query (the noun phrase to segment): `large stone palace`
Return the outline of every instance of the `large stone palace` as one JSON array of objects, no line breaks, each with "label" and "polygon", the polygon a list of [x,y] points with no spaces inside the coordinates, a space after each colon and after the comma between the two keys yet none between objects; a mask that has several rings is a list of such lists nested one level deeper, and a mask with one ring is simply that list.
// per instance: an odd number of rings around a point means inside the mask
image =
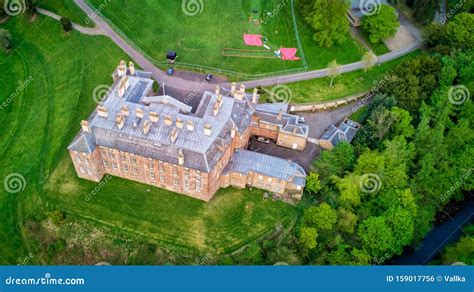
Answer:
[{"label": "large stone palace", "polygon": [[303,168],[292,161],[245,150],[251,136],[265,137],[274,140],[279,146],[300,150],[305,148],[308,136],[308,126],[300,124],[297,116],[289,114],[277,106],[258,105],[259,98],[258,91],[254,90],[252,94],[247,94],[243,85],[238,88],[234,82],[226,94],[217,86],[215,92],[205,92],[196,110],[185,104],[167,95],[153,96],[153,81],[150,73],[135,69],[135,64],[122,61],[113,74],[114,83],[107,95],[97,107],[88,119],[81,122],[81,129],[68,148],[78,176],[91,181],[100,181],[105,174],[121,177],[158,187],[206,201],[210,200],[220,187],[234,186],[239,188],[254,187],[266,190],[288,201],[296,201],[300,199],[305,186],[306,174]]}]

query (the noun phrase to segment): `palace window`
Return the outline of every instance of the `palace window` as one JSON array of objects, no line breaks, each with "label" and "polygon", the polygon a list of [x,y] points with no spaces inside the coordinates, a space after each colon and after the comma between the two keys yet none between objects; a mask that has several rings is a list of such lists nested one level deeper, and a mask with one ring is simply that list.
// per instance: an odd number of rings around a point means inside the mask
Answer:
[{"label": "palace window", "polygon": [[103,160],[103,164],[105,168],[109,168],[109,162],[107,160]]},{"label": "palace window", "polygon": [[86,167],[88,175],[92,176],[93,174],[91,169],[87,167],[87,169]]},{"label": "palace window", "polygon": [[121,158],[122,162],[126,162],[126,157],[123,153],[121,156]]},{"label": "palace window", "polygon": [[81,165],[80,170],[80,172],[83,174],[85,174],[85,171],[83,167]]},{"label": "palace window", "polygon": [[138,169],[139,168],[135,167],[133,169],[133,174],[136,176],[138,176],[139,172],[138,173]]},{"label": "palace window", "polygon": [[132,156],[131,161],[133,165],[137,165],[137,161],[135,157],[133,157]]},{"label": "palace window", "polygon": [[128,173],[128,165],[123,165],[123,171],[126,173]]},{"label": "palace window", "polygon": [[152,162],[147,163],[149,164],[149,168],[152,169],[154,168],[154,163]]},{"label": "palace window", "polygon": [[80,156],[76,156],[76,159],[77,163],[82,163],[81,158]]},{"label": "palace window", "polygon": [[150,172],[150,178],[154,180],[156,179],[154,172]]},{"label": "palace window", "polygon": [[160,181],[161,183],[165,183],[165,176],[164,175],[160,175]]},{"label": "palace window", "polygon": [[119,169],[118,168],[118,167],[117,163],[113,162],[112,163],[112,168],[115,170]]},{"label": "palace window", "polygon": [[102,158],[107,158],[107,154],[105,149],[104,148],[100,148],[100,153]]},{"label": "palace window", "polygon": [[116,158],[114,153],[112,152],[114,151],[109,150],[109,155],[112,160],[115,160]]}]

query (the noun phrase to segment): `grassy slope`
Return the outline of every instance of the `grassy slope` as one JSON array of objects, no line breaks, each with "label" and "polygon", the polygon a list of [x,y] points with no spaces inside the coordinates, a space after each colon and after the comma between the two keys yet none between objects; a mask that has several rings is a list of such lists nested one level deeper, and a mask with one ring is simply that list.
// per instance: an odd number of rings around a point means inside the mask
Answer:
[{"label": "grassy slope", "polygon": [[78,9],[76,5],[73,0],[39,0],[37,3],[38,7],[46,9],[51,11],[63,17],[68,17],[72,21],[83,26],[93,27],[94,23],[88,18],[86,14],[81,11],[83,10]]},{"label": "grassy slope", "polygon": [[[203,13],[195,16],[186,16],[181,10],[181,1],[150,0],[142,1],[132,1],[118,0],[111,3],[103,10],[103,14],[113,22],[128,38],[149,55],[157,61],[163,61],[168,50],[177,50],[180,57],[178,61],[183,62],[252,74],[275,72],[303,67],[302,62],[282,61],[278,59],[262,59],[226,57],[222,56],[222,48],[260,49],[256,47],[245,47],[242,40],[242,33],[259,33],[268,36],[270,47],[275,50],[282,46],[287,47],[297,47],[296,43],[289,3],[276,8],[282,1],[270,0],[262,2],[263,11],[275,11],[272,17],[266,17],[265,13],[262,18],[267,21],[263,26],[257,26],[249,22],[251,7],[258,7],[254,0],[227,1],[217,0],[210,0],[204,1]],[[348,37],[346,43],[329,49],[319,47],[313,39],[313,33],[309,26],[305,24],[300,15],[298,15],[298,25],[300,37],[309,67],[313,69],[326,67],[328,63],[337,57],[339,62],[344,64],[359,61],[364,52],[353,39]],[[101,4],[102,0],[89,0],[96,7]]]},{"label": "grassy slope", "polygon": [[333,88],[329,88],[330,81],[330,77],[316,79],[293,83],[286,85],[291,89],[292,95],[291,103],[311,103],[328,101],[346,97],[352,95],[361,93],[371,90],[376,82],[380,80],[397,65],[399,64],[408,58],[411,58],[419,54],[419,50],[403,57],[384,64],[378,65],[370,69],[366,72],[360,70],[340,75],[334,81]]},{"label": "grassy slope", "polygon": [[0,188],[0,264],[15,264],[18,257],[34,250],[35,244],[21,237],[21,227],[25,219],[35,218],[54,208],[64,209],[94,222],[125,229],[148,236],[151,241],[194,248],[215,249],[221,251],[235,248],[272,229],[277,222],[287,222],[294,216],[295,208],[282,203],[264,202],[260,191],[248,192],[244,191],[224,190],[209,205],[178,195],[152,188],[151,192],[145,192],[149,187],[115,178],[87,205],[83,197],[95,188],[96,184],[77,179],[65,149],[79,128],[79,120],[86,118],[95,106],[91,97],[94,87],[100,84],[111,84],[110,74],[120,59],[126,59],[124,53],[105,37],[83,36],[76,32],[66,35],[61,31],[58,22],[39,15],[35,22],[31,23],[24,17],[14,17],[0,27],[9,29],[14,37],[15,50],[8,55],[0,53],[0,64],[4,70],[0,77],[0,103],[6,100],[16,90],[18,82],[31,77],[33,81],[0,113],[0,175],[2,179],[11,173],[21,173],[26,179],[26,189],[13,195]]}]

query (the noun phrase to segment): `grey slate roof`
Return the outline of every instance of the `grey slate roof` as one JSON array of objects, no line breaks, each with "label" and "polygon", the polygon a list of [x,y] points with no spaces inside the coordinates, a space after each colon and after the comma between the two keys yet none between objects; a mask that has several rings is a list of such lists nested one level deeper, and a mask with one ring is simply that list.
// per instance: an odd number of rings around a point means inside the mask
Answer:
[{"label": "grey slate roof", "polygon": [[[250,125],[254,110],[248,96],[241,102],[233,98],[224,96],[218,114],[214,117],[214,106],[217,101],[217,96],[209,92],[204,93],[203,99],[208,102],[198,109],[202,112],[202,116],[180,113],[179,101],[173,101],[170,96],[168,104],[152,103],[148,106],[140,103],[152,86],[153,80],[134,76],[128,76],[129,85],[122,98],[117,94],[121,81],[115,82],[109,95],[103,102],[103,106],[108,109],[108,117],[100,117],[95,111],[88,120],[92,130],[92,135],[78,135],[71,144],[69,148],[78,151],[86,150],[91,151],[92,145],[114,148],[118,150],[148,157],[171,163],[177,164],[179,150],[184,152],[184,166],[206,172],[210,172],[222,156],[225,149],[231,140],[231,130],[234,126],[242,132]],[[122,106],[128,107],[129,115],[125,119],[123,128],[119,129],[115,119],[120,115]],[[150,121],[150,112],[158,113],[159,121],[151,124],[148,134],[144,134],[143,127],[146,121]],[[209,137],[203,133],[205,125],[211,125],[212,133]],[[165,125],[164,120],[165,116],[170,117],[172,121],[172,126]],[[171,136],[173,129],[177,132],[177,140],[172,143]],[[141,109],[144,115],[143,119],[136,116],[136,109]],[[188,120],[194,123],[194,131],[187,129]],[[178,128],[176,122],[179,118],[183,123],[183,128]]]},{"label": "grey slate roof", "polygon": [[76,151],[90,154],[91,153],[96,149],[96,142],[94,136],[91,134],[84,132],[80,131],[76,136],[73,141],[68,148]]},{"label": "grey slate roof", "polygon": [[353,139],[359,129],[357,125],[353,122],[349,120],[345,120],[347,121],[342,122],[339,127],[334,126],[336,125],[331,125],[321,137],[320,139],[330,141],[333,146],[334,146],[341,142],[346,142],[350,143]]},{"label": "grey slate roof", "polygon": [[223,172],[235,172],[245,174],[252,172],[276,178],[295,183],[293,184],[304,186],[306,174],[303,168],[296,164],[287,160],[280,158],[242,149],[237,149]]},{"label": "grey slate roof", "polygon": [[278,125],[282,131],[293,133],[296,128],[296,134],[302,135],[307,137],[309,133],[309,128],[307,125],[299,124],[298,120],[298,116],[290,114],[284,113],[281,114],[281,119],[278,118],[278,114],[256,110],[255,115],[259,117],[261,121],[273,124]]},{"label": "grey slate roof", "polygon": [[284,113],[288,113],[289,108],[289,104],[287,103],[266,103],[262,104],[258,104],[256,108],[257,111],[271,113],[277,114],[281,111]]},{"label": "grey slate roof", "polygon": [[189,113],[192,111],[192,107],[187,105],[186,104],[175,99],[168,95],[164,95],[160,96],[145,96],[141,98],[140,102],[141,102],[145,104],[157,104],[155,103],[163,104],[167,104],[175,107],[181,111],[183,113]]}]

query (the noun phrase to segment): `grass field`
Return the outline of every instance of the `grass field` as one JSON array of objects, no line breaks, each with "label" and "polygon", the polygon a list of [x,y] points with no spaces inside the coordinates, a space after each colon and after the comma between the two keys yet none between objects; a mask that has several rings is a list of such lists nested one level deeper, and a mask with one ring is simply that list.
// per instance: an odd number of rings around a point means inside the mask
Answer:
[{"label": "grass field", "polygon": [[[95,198],[88,203],[83,198],[97,185],[76,178],[67,154],[66,148],[79,128],[79,120],[86,118],[95,106],[92,96],[93,89],[100,84],[111,84],[110,75],[120,59],[128,59],[108,38],[84,36],[74,31],[66,35],[62,31],[58,22],[39,15],[33,23],[26,17],[14,17],[0,27],[9,29],[14,38],[14,50],[9,54],[0,53],[0,64],[3,68],[0,77],[0,124],[0,177],[3,181],[9,174],[18,173],[26,182],[20,184],[19,192],[8,192],[0,187],[0,264],[15,264],[19,258],[30,252],[36,254],[37,243],[25,234],[23,223],[30,220],[40,220],[47,211],[56,209],[65,210],[80,220],[86,220],[92,224],[105,225],[120,231],[142,235],[147,240],[179,249],[202,250],[220,252],[230,251],[272,230],[277,222],[288,223],[296,216],[294,207],[281,203],[263,201],[261,191],[247,192],[230,189],[224,190],[208,205],[179,195],[152,188],[148,193],[148,187],[135,183],[113,178]],[[42,263],[41,259],[35,258],[34,263]]]},{"label": "grass field", "polygon": [[[222,69],[249,75],[240,75],[240,77],[252,77],[267,73],[304,68],[303,61],[283,61],[279,59],[271,59],[226,57],[222,55],[223,48],[251,49],[256,47],[248,47],[244,45],[242,37],[243,33],[257,33],[268,37],[268,44],[273,51],[281,47],[297,47],[297,45],[291,13],[291,6],[289,1],[274,0],[209,0],[203,1],[202,12],[190,17],[184,13],[182,7],[182,1],[151,0],[137,1],[116,0],[106,6],[102,12],[127,38],[157,62],[165,61],[166,52],[170,50],[176,50],[179,56],[178,62]],[[360,60],[364,52],[357,42],[348,36],[347,40],[344,44],[328,49],[318,46],[313,37],[313,32],[298,13],[297,19],[300,38],[309,69],[316,69],[325,68],[329,62],[337,57],[339,63],[351,63]],[[88,0],[95,8],[102,4],[103,0]],[[259,14],[263,15],[261,24],[255,24],[252,20]]]},{"label": "grass field", "polygon": [[[329,101],[369,91],[374,87],[376,83],[380,80],[395,67],[402,62],[419,54],[419,51],[415,51],[403,57],[374,67],[365,72],[361,70],[343,74],[335,78],[333,88],[329,87],[331,78],[329,77],[310,80],[287,84],[291,91],[291,103],[296,103],[300,104],[309,103],[313,103]],[[262,96],[263,100],[269,98],[268,94]]]},{"label": "grass field", "polygon": [[87,16],[82,10],[77,7],[73,0],[38,0],[37,3],[38,7],[51,11],[61,16],[69,18],[73,22],[79,24],[83,26],[92,27],[95,25]]}]

